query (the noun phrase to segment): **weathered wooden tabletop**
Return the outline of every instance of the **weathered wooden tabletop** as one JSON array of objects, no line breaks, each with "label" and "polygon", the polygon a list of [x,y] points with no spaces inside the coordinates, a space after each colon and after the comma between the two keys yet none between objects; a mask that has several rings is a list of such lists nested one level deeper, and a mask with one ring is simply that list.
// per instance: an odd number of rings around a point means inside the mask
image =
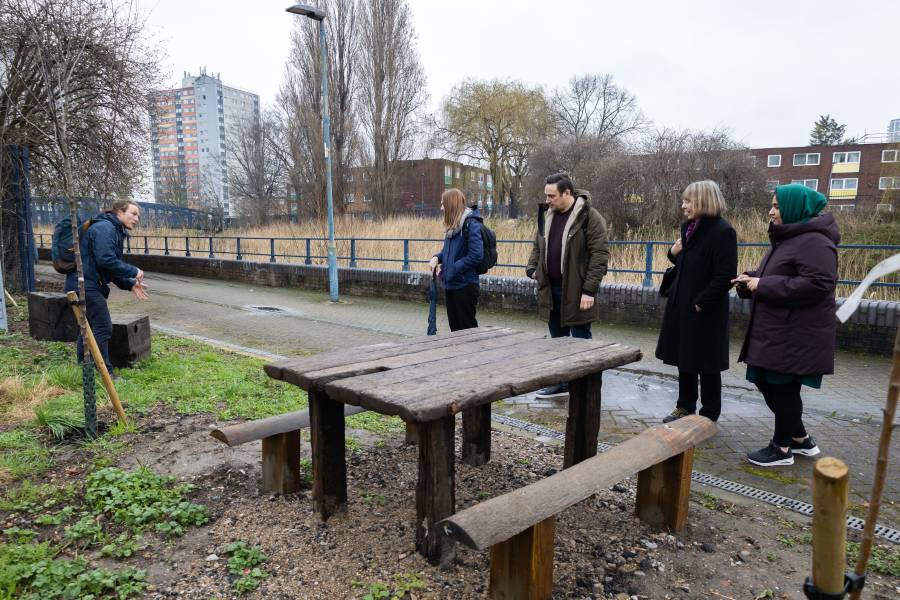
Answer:
[{"label": "weathered wooden tabletop", "polygon": [[571,338],[549,338],[508,328],[484,327],[435,336],[427,336],[404,341],[335,351],[268,365],[264,368],[270,377],[288,382],[307,390],[324,391],[331,399],[389,415],[398,415],[407,422],[420,423],[455,414],[466,409],[539,389],[544,386],[567,381],[639,360],[641,356],[639,349],[612,342]]}]

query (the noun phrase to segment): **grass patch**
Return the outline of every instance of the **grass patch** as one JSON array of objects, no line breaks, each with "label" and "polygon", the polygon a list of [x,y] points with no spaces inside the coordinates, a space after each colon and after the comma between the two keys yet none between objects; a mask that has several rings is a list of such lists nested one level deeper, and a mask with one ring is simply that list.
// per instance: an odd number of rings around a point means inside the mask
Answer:
[{"label": "grass patch", "polygon": [[786,484],[797,484],[802,482],[801,479],[787,475],[782,474],[778,472],[759,468],[748,465],[742,465],[741,469],[749,474],[762,478]]},{"label": "grass patch", "polygon": [[391,437],[405,432],[405,424],[399,417],[382,415],[371,411],[367,411],[350,416],[346,420],[347,426],[356,429],[365,430],[383,437]]},{"label": "grass patch", "polygon": [[14,429],[0,434],[0,482],[5,483],[25,477],[39,475],[48,469],[52,463],[51,452],[41,442],[37,435],[31,429]]},{"label": "grass patch", "polygon": [[409,596],[411,592],[426,588],[426,583],[420,574],[416,573],[401,573],[394,576],[394,580],[392,584],[387,584],[379,582],[371,583],[363,582],[354,580],[351,585],[355,588],[361,588],[366,592],[361,596],[361,600],[401,600]]},{"label": "grass patch", "polygon": [[165,336],[153,336],[153,355],[133,369],[125,369],[120,372],[126,380],[119,391],[121,397],[126,400],[130,411],[147,411],[159,402],[173,407],[181,414],[211,413],[224,420],[237,419],[256,419],[302,409],[307,405],[306,395],[298,387],[268,378],[263,370],[264,360],[213,349],[199,342]]}]

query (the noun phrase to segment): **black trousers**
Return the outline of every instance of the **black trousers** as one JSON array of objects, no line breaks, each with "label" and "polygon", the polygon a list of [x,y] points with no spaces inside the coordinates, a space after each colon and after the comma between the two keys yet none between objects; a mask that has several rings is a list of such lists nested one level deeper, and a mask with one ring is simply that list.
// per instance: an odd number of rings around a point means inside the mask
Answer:
[{"label": "black trousers", "polygon": [[772,442],[781,447],[789,447],[792,438],[804,438],[808,435],[802,420],[802,400],[800,394],[801,384],[796,382],[783,384],[774,384],[763,382],[757,382],[756,385],[762,394],[768,407],[775,414],[775,430]]},{"label": "black trousers", "polygon": [[479,294],[479,288],[478,284],[474,283],[463,288],[455,290],[445,290],[446,294],[446,305],[450,331],[456,331],[465,329],[478,327],[478,323],[476,319],[476,310]]},{"label": "black trousers", "polygon": [[679,393],[677,405],[692,415],[696,410],[698,395],[698,377],[700,385],[700,397],[702,405],[699,414],[706,417],[715,422],[719,418],[721,411],[721,373],[693,373],[679,370]]}]

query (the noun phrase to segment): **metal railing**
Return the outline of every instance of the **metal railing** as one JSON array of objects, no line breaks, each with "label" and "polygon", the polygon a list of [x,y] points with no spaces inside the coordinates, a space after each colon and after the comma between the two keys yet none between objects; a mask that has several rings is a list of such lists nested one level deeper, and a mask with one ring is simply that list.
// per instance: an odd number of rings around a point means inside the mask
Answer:
[{"label": "metal railing", "polygon": [[[327,237],[268,237],[132,235],[127,240],[127,252],[134,253],[192,256],[210,258],[231,258],[235,260],[266,260],[270,262],[301,262],[307,266],[327,259],[324,248]],[[427,263],[427,259],[413,258],[410,251],[413,244],[428,244],[439,247],[443,240],[428,238],[372,238],[338,237],[334,239],[345,251],[336,258],[351,268],[357,268],[360,262],[399,263],[403,271],[410,271],[412,265]],[[653,286],[653,276],[663,275],[664,271],[653,268],[655,258],[664,257],[672,241],[647,241],[609,240],[612,247],[643,247],[643,269],[609,268],[610,273],[643,275],[642,284],[647,287]],[[396,244],[402,256],[368,256],[360,254],[359,246],[371,243]],[[877,245],[847,244],[837,247],[841,252],[900,252],[900,245]],[[761,257],[769,243],[738,243],[739,250],[757,248]],[[531,245],[532,240],[497,240],[498,252],[502,246]],[[38,248],[49,248],[52,234],[35,234]],[[872,287],[900,288],[900,283],[882,281],[873,283]],[[497,262],[499,268],[524,269],[526,264]],[[861,282],[851,279],[838,280],[838,285],[855,286]],[[320,254],[313,252],[314,243],[324,249]],[[302,248],[300,253],[287,251],[289,246]],[[661,247],[660,254],[656,255],[656,247]]]}]

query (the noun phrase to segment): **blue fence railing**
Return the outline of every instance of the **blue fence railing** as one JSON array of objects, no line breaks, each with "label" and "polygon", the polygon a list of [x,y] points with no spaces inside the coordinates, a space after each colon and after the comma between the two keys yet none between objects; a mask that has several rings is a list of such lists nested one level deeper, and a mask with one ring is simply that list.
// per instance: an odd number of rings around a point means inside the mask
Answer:
[{"label": "blue fence railing", "polygon": [[[127,252],[132,253],[174,255],[241,260],[265,260],[269,262],[298,262],[308,265],[325,261],[324,247],[327,238],[313,237],[169,236],[133,235],[127,239]],[[365,238],[341,237],[335,239],[343,253],[336,257],[350,268],[356,268],[360,262],[400,264],[403,271],[410,271],[412,265],[428,263],[428,259],[412,258],[411,245],[428,243],[432,248],[441,246],[442,240],[429,238]],[[654,268],[654,259],[665,255],[672,241],[646,241],[610,240],[610,246],[630,246],[641,247],[643,252],[643,269],[616,268],[611,264],[608,272],[641,275],[643,286],[653,286],[653,276],[661,275],[665,272]],[[846,244],[838,247],[841,252],[870,252],[893,253],[900,252],[900,245],[876,245]],[[360,253],[360,247],[370,243],[386,243],[397,246],[395,255],[368,256]],[[500,248],[518,245],[532,245],[532,240],[497,240],[498,252],[501,257],[505,254]],[[50,248],[51,234],[35,234],[38,247]],[[769,243],[738,243],[739,250],[753,248],[766,249]],[[872,284],[873,287],[900,288],[900,282],[880,281]],[[525,269],[526,264],[501,262],[496,267]],[[859,280],[844,279],[837,281],[841,285],[857,285]],[[314,253],[315,245],[321,249]]]}]

